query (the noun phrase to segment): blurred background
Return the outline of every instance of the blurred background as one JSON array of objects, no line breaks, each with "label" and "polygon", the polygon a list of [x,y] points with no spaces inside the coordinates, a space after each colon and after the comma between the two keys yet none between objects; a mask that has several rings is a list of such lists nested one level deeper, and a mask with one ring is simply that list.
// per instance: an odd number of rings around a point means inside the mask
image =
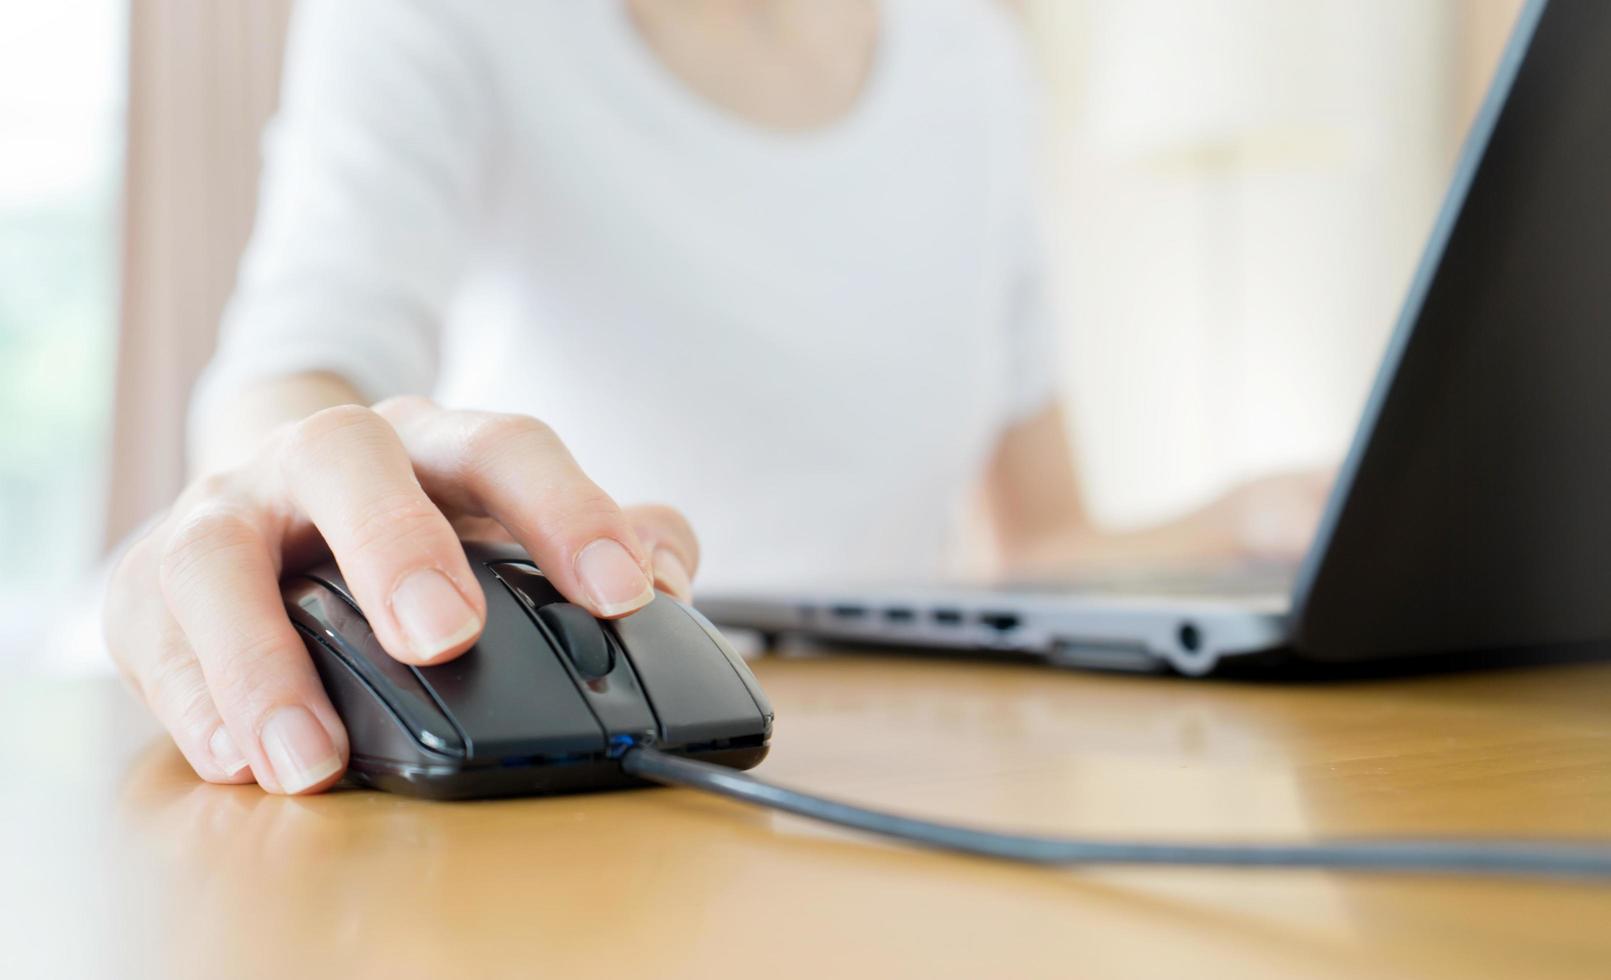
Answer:
[{"label": "blurred background", "polygon": [[[1520,0],[1020,0],[1020,9],[1045,81],[1044,154],[1048,217],[1056,239],[1056,277],[1067,324],[1064,372],[1088,491],[1099,517],[1115,525],[1145,522],[1186,508],[1241,478],[1272,467],[1330,462],[1342,453],[1462,137],[1514,18]],[[0,29],[0,667],[95,665],[95,625],[85,599],[106,550],[170,498],[181,482],[181,416],[190,385],[206,358],[252,217],[259,128],[273,110],[289,0],[59,0],[6,6]],[[71,633],[39,629],[58,610],[75,626]]]}]

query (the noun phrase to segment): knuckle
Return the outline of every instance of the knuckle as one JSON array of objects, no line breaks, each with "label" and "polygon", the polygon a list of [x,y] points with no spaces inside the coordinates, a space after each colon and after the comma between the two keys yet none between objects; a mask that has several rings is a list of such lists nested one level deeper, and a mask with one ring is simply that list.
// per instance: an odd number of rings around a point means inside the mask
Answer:
[{"label": "knuckle", "polygon": [[223,472],[211,472],[197,478],[192,484],[192,490],[196,496],[205,499],[227,496],[233,489],[233,479],[230,474]]},{"label": "knuckle", "polygon": [[562,444],[552,429],[544,423],[530,416],[515,414],[491,413],[475,413],[466,420],[462,443],[470,467],[474,469],[500,457],[517,447],[550,451],[556,448],[562,448]]},{"label": "knuckle", "polygon": [[211,500],[230,497],[235,491],[235,484],[232,475],[226,472],[211,472],[196,478],[187,485],[174,502],[174,513],[184,513]]},{"label": "knuckle", "polygon": [[234,507],[223,504],[198,507],[180,520],[168,538],[159,563],[159,579],[165,588],[184,583],[198,563],[220,551],[249,547],[258,541],[258,534],[251,520]]},{"label": "knuckle", "polygon": [[340,405],[320,410],[289,425],[284,431],[281,444],[282,458],[295,467],[321,458],[332,446],[354,438],[370,436],[388,425],[374,410],[358,405]]},{"label": "knuckle", "polygon": [[419,395],[398,395],[383,400],[374,404],[371,410],[385,418],[407,417],[437,410],[435,402],[429,398]]}]

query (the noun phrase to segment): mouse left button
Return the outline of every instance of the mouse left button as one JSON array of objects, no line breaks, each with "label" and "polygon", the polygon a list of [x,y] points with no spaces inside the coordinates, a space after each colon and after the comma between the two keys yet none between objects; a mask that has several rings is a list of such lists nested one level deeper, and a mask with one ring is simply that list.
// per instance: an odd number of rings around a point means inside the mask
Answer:
[{"label": "mouse left button", "polygon": [[[283,590],[287,613],[307,639],[343,665],[372,695],[384,704],[422,747],[461,759],[467,754],[463,737],[439,707],[411,668],[386,654],[365,619],[344,597],[322,581],[305,577],[288,581]],[[326,665],[316,663],[318,667],[329,688]]]}]

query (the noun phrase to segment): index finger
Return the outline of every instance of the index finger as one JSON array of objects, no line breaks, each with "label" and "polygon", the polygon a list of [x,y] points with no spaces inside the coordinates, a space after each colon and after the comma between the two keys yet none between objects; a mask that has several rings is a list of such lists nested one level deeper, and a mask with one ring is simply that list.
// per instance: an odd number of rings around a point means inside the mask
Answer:
[{"label": "index finger", "polygon": [[613,499],[587,477],[555,433],[539,421],[525,416],[472,412],[445,412],[428,408],[426,402],[385,402],[376,409],[392,419],[430,495],[455,511],[492,516],[525,547],[559,591],[600,618],[615,618],[632,612],[654,599],[650,559],[626,518]]},{"label": "index finger", "polygon": [[354,596],[384,648],[399,660],[420,664],[440,662],[465,651],[477,638],[485,622],[486,602],[454,530],[417,481],[408,455],[391,424],[372,411],[355,405],[322,410],[292,428],[277,455],[287,494],[323,536]]}]

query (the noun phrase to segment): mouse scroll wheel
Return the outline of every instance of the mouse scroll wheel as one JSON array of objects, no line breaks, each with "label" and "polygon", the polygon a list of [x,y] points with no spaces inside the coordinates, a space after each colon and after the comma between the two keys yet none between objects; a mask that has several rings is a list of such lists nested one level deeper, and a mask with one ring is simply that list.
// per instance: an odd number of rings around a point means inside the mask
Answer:
[{"label": "mouse scroll wheel", "polygon": [[613,666],[613,654],[602,627],[594,617],[584,609],[571,603],[550,603],[537,610],[537,616],[551,632],[579,674],[586,679],[597,679],[609,674]]}]

